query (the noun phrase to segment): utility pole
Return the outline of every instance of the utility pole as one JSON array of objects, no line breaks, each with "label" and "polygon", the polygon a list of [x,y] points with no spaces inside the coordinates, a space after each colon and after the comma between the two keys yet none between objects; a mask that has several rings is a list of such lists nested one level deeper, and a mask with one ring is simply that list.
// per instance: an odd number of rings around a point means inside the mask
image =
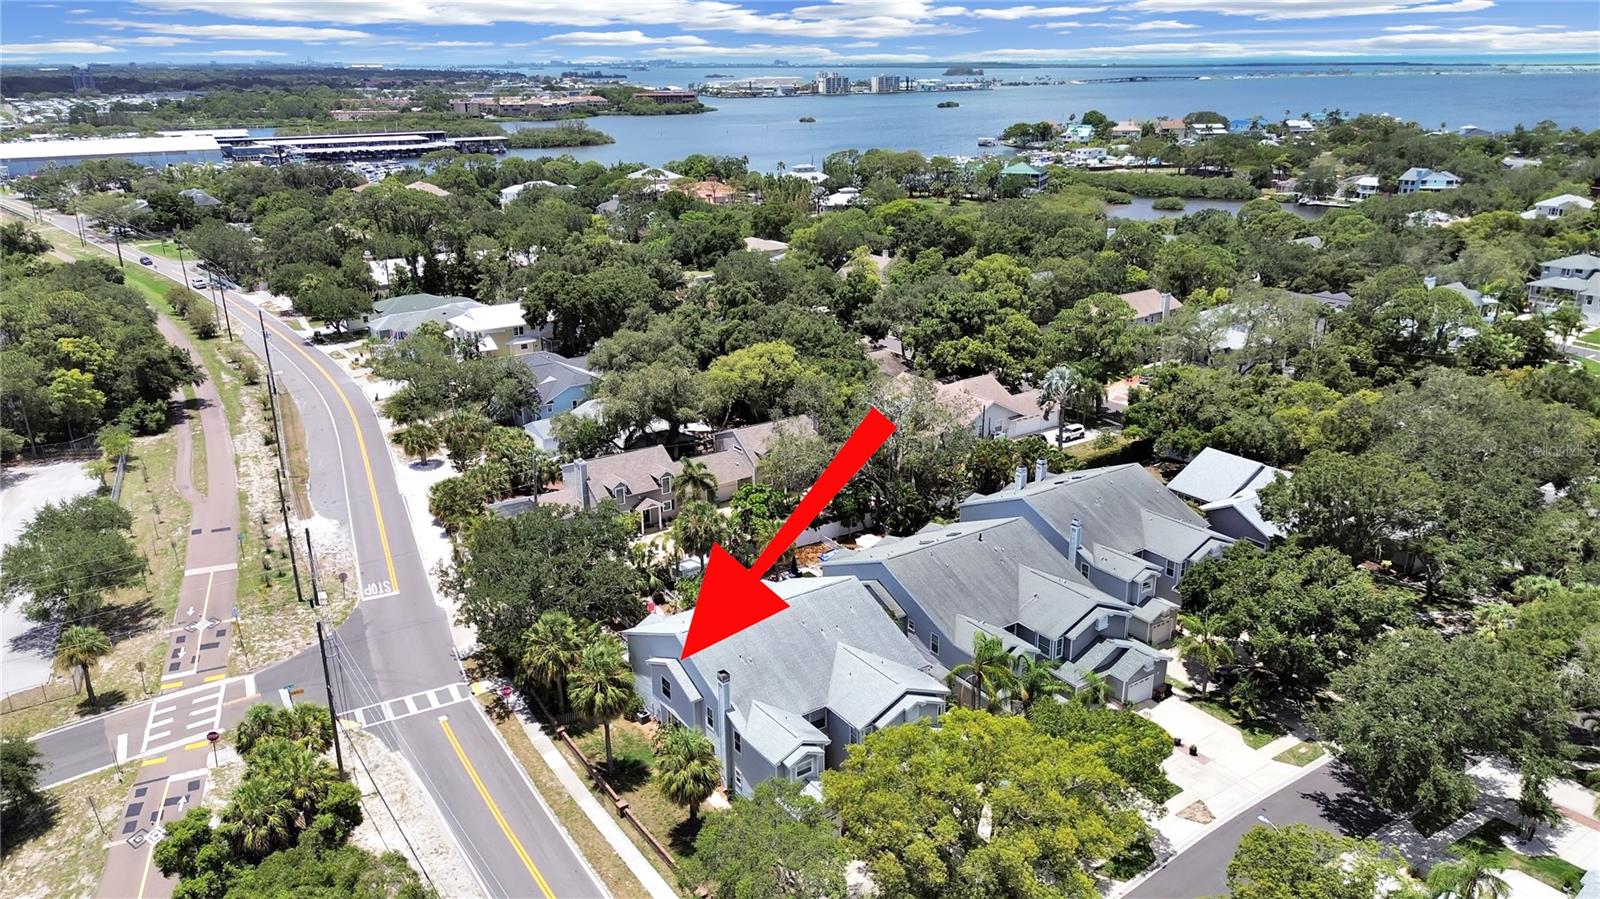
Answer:
[{"label": "utility pole", "polygon": [[231,327],[231,319],[227,310],[225,293],[219,287],[215,275],[208,275],[209,284],[215,301],[220,303],[229,341],[233,341],[234,337]]},{"label": "utility pole", "polygon": [[304,602],[305,598],[302,591],[296,556],[295,544],[289,522],[287,504],[283,488],[283,475],[281,471],[277,473],[277,482],[280,499],[280,508],[284,526],[295,587],[298,602]]},{"label": "utility pole", "polygon": [[189,285],[189,278],[183,253],[181,242],[175,239],[174,244],[179,257],[181,273],[186,287]]},{"label": "utility pole", "polygon": [[338,733],[338,719],[326,649],[323,621],[318,596],[314,557],[309,528],[304,531],[305,536],[309,575],[311,582],[311,601],[316,620],[316,626],[322,666],[324,673],[325,685],[337,763],[341,778],[345,777],[345,771],[342,759],[342,751]]},{"label": "utility pole", "polygon": [[[264,322],[264,312],[258,307],[258,323],[261,333],[267,371],[267,389],[274,428],[274,445],[277,450],[279,472],[285,471],[285,460],[282,446],[284,434],[281,429],[275,397],[277,391],[271,355],[269,334]],[[282,494],[280,474],[280,499]]]}]

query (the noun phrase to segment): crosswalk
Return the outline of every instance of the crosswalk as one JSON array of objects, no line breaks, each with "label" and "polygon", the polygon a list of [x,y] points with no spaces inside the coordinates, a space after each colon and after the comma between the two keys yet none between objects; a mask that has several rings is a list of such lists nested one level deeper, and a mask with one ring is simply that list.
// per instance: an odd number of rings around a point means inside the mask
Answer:
[{"label": "crosswalk", "polygon": [[342,717],[353,720],[362,727],[369,727],[401,719],[471,699],[475,691],[474,686],[461,682],[456,683],[373,704],[342,713]]},{"label": "crosswalk", "polygon": [[228,684],[222,681],[203,687],[157,698],[152,705],[140,746],[140,755],[145,754],[155,747],[220,728],[222,709]]}]

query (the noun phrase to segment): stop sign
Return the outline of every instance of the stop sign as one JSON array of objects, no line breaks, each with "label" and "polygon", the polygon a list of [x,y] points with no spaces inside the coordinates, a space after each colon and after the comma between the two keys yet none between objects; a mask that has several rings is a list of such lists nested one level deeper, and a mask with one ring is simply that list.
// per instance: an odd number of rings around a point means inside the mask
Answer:
[{"label": "stop sign", "polygon": [[211,731],[206,734],[206,739],[213,744],[218,742],[222,735],[216,731]]},{"label": "stop sign", "polygon": [[500,695],[504,698],[510,698],[514,692],[511,686],[507,685],[500,688]]}]

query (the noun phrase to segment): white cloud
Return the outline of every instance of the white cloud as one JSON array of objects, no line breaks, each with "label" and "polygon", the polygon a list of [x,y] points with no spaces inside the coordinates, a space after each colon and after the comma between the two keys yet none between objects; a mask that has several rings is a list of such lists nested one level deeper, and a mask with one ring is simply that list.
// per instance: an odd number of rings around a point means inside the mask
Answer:
[{"label": "white cloud", "polygon": [[102,38],[107,43],[123,46],[173,46],[184,44],[195,43],[192,39],[168,35],[153,36],[125,37],[114,36]]},{"label": "white cloud", "polygon": [[121,30],[132,29],[162,34],[210,38],[221,40],[271,40],[294,41],[347,40],[366,38],[371,36],[368,32],[346,29],[274,25],[234,24],[205,24],[173,23],[120,19],[92,19],[85,23]]},{"label": "white cloud", "polygon": [[1427,13],[1460,13],[1480,11],[1494,6],[1494,0],[1133,0],[1127,8],[1139,11],[1177,13],[1211,13],[1254,16],[1261,19],[1291,19]]},{"label": "white cloud", "polygon": [[288,56],[288,52],[262,49],[224,49],[222,50],[198,51],[174,51],[163,54],[165,56],[203,57],[256,58],[281,57]]},{"label": "white cloud", "polygon": [[1024,6],[971,8],[965,10],[964,14],[979,18],[1003,20],[1015,20],[1027,18],[1064,18],[1104,12],[1108,7],[1103,6],[1093,7],[1077,7],[1069,6],[1043,7],[1022,5]]},{"label": "white cloud", "polygon": [[1150,20],[1126,26],[1126,30],[1131,31],[1180,30],[1198,29],[1200,26],[1175,20]]},{"label": "white cloud", "polygon": [[879,41],[862,40],[860,41],[854,41],[840,44],[840,48],[866,48],[879,46]]},{"label": "white cloud", "polygon": [[591,46],[700,45],[707,44],[706,40],[695,35],[651,36],[637,30],[611,32],[572,32],[547,36],[544,41],[569,45]]},{"label": "white cloud", "polygon": [[1537,27],[1485,25],[1452,29],[1442,28],[1381,34],[1368,37],[1318,40],[1312,44],[1301,41],[1234,42],[1230,41],[1156,42],[1073,48],[1001,49],[970,53],[977,60],[1050,61],[1069,58],[1126,59],[1155,55],[1171,58],[1226,58],[1380,56],[1405,56],[1430,53],[1517,54],[1521,55],[1591,52],[1600,42],[1600,31],[1569,31],[1557,34]]},{"label": "white cloud", "polygon": [[0,57],[55,55],[67,56],[100,54],[121,52],[116,47],[89,41],[50,41],[37,43],[18,43],[0,44]]}]

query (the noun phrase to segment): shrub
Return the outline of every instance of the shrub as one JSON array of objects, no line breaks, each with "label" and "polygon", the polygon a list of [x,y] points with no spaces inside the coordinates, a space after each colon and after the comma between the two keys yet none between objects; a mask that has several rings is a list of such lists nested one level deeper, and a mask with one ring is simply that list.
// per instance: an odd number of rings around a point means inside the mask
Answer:
[{"label": "shrub", "polygon": [[185,319],[194,332],[196,336],[202,339],[211,339],[216,337],[218,332],[217,320],[214,310],[210,305],[203,303],[193,303],[185,314]]},{"label": "shrub", "polygon": [[1155,199],[1151,204],[1153,209],[1164,211],[1182,211],[1185,207],[1185,203],[1181,198],[1168,196]]}]

